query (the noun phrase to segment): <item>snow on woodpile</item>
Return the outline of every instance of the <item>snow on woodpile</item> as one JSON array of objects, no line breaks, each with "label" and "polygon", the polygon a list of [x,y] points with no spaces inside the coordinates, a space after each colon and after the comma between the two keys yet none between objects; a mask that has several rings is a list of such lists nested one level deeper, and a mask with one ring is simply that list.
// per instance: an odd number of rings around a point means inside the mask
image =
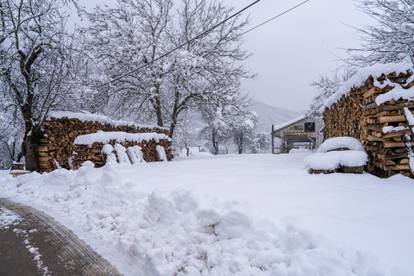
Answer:
[{"label": "snow on woodpile", "polygon": [[333,151],[325,153],[316,153],[305,158],[305,164],[307,168],[317,171],[334,171],[342,167],[358,167],[365,166],[368,161],[368,157],[366,153],[362,151],[352,151]]},{"label": "snow on woodpile", "polygon": [[367,171],[381,177],[388,177],[397,174],[402,174],[413,177],[410,166],[410,162],[405,141],[408,134],[413,142],[411,127],[414,122],[414,80],[413,67],[411,63],[390,63],[392,64],[377,65],[361,69],[332,96],[328,99],[325,105],[324,116],[325,127],[324,132],[326,138],[349,136],[356,138],[362,143],[369,156]]},{"label": "snow on woodpile", "polygon": [[54,111],[49,114],[49,119],[53,118],[60,119],[75,119],[79,120],[83,122],[95,122],[103,124],[108,124],[116,127],[123,126],[131,126],[141,128],[161,128],[154,125],[148,125],[138,124],[134,122],[128,121],[118,120],[114,120],[104,115],[100,114],[96,114],[88,112],[78,112],[58,111]]},{"label": "snow on woodpile", "polygon": [[344,96],[350,93],[353,89],[364,85],[368,78],[373,77],[374,79],[383,75],[387,75],[393,73],[397,74],[402,73],[413,70],[413,64],[406,62],[398,63],[378,64],[360,69],[357,73],[342,85],[336,93],[327,99],[323,108],[330,107],[337,102]]},{"label": "snow on woodpile", "polygon": [[106,144],[111,141],[118,143],[122,143],[127,141],[140,143],[144,141],[148,141],[153,140],[157,142],[161,140],[165,140],[172,141],[168,136],[164,134],[154,133],[137,133],[115,132],[106,132],[100,131],[98,132],[79,136],[75,139],[74,144],[81,145],[91,145],[95,143],[102,143]]},{"label": "snow on woodpile", "polygon": [[331,138],[324,141],[322,145],[318,148],[318,152],[325,153],[333,150],[342,149],[346,149],[356,151],[364,151],[364,148],[362,144],[356,139],[352,137],[334,137],[336,138]]},{"label": "snow on woodpile", "polygon": [[[316,153],[305,158],[305,164],[307,168],[311,170],[311,172],[332,172],[346,168],[351,168],[364,167],[368,161],[368,155],[366,154],[362,145],[358,140],[352,137],[337,137],[326,140],[319,148]],[[357,171],[361,173],[361,170]]]}]

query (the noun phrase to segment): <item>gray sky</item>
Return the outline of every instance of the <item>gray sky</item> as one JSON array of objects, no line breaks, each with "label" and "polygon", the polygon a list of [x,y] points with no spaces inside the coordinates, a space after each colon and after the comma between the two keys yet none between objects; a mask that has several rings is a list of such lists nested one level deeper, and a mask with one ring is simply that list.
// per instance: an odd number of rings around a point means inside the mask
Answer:
[{"label": "gray sky", "polygon": [[[245,36],[245,48],[253,54],[246,64],[248,69],[257,74],[257,78],[243,82],[243,91],[248,92],[254,98],[265,103],[297,111],[306,109],[316,92],[308,85],[321,74],[330,74],[341,64],[335,55],[344,57],[345,53],[341,48],[355,47],[359,45],[356,32],[345,24],[356,26],[367,25],[370,21],[368,17],[357,10],[355,0],[311,0],[311,2],[292,12],[250,33]],[[303,0],[264,0],[250,10],[252,26],[262,22],[291,7]],[[223,0],[239,9],[252,2],[252,0]],[[91,8],[98,3],[107,3],[112,1],[86,0],[80,0],[81,4]]]}]

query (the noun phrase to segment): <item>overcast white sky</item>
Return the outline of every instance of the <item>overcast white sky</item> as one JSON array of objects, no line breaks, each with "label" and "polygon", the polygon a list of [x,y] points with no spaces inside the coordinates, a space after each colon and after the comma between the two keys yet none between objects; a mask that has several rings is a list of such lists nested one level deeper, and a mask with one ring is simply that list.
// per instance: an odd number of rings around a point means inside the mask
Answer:
[{"label": "overcast white sky", "polygon": [[[321,74],[328,74],[332,72],[341,64],[335,55],[346,56],[342,48],[358,46],[357,33],[351,28],[344,25],[347,24],[355,26],[367,25],[370,21],[367,16],[359,12],[356,7],[357,1],[353,0],[312,0],[304,6],[250,33],[245,36],[245,47],[253,54],[247,63],[248,69],[257,74],[257,78],[243,82],[243,91],[247,91],[254,98],[265,103],[297,111],[305,110],[316,92],[308,85]],[[291,7],[303,0],[264,0],[250,10],[252,26],[262,22]],[[252,0],[223,0],[239,9],[252,2]],[[81,0],[80,3],[90,8],[97,4],[112,2],[108,0]]]}]

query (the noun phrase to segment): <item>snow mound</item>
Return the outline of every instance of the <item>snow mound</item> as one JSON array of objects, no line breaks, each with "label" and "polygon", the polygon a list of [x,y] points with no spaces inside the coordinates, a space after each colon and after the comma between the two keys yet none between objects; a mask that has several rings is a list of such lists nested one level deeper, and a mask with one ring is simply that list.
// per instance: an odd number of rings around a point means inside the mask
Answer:
[{"label": "snow mound", "polygon": [[158,142],[161,140],[171,140],[167,135],[158,133],[137,133],[115,132],[106,132],[100,131],[95,133],[78,136],[75,140],[74,143],[78,145],[91,145],[94,143],[103,143],[105,144],[111,142],[109,141],[114,141],[118,143],[123,143],[127,141],[132,142],[136,142],[141,143],[139,142],[154,140]]},{"label": "snow mound", "polygon": [[158,126],[152,125],[143,125],[135,123],[136,122],[118,120],[114,120],[104,115],[100,114],[96,114],[88,112],[79,112],[59,111],[54,111],[50,113],[49,118],[64,119],[62,118],[73,119],[77,119],[83,122],[96,122],[104,124],[109,124],[113,126],[131,126],[139,128],[149,128],[166,129]]},{"label": "snow mound", "polygon": [[306,167],[315,170],[324,170],[333,171],[341,167],[358,167],[365,166],[368,161],[368,156],[365,152],[361,151],[332,151],[325,153],[316,153],[305,158],[305,163]]},{"label": "snow mound", "polygon": [[336,93],[329,97],[322,108],[322,109],[330,107],[337,102],[344,96],[350,93],[352,89],[364,85],[364,84],[370,76],[377,78],[383,74],[400,73],[404,73],[408,71],[413,69],[412,63],[407,62],[400,63],[396,63],[378,64],[371,66],[363,68],[341,86]]},{"label": "snow mound", "polygon": [[318,149],[318,152],[323,153],[339,149],[347,149],[355,151],[364,151],[364,148],[360,142],[356,139],[352,137],[334,137],[336,138],[331,138],[326,140]]},{"label": "snow mound", "polygon": [[138,181],[128,182],[117,172],[116,167],[108,166],[98,169],[88,166],[84,166],[78,171],[57,170],[49,174],[42,175],[34,173],[16,178],[8,177],[0,185],[1,189],[14,197],[32,204],[53,216],[90,244],[97,252],[117,266],[120,271],[126,275],[165,275],[169,276],[200,275],[278,275],[282,276],[299,275],[323,275],[330,276],[355,275],[362,276],[383,275],[377,271],[377,264],[359,252],[347,251],[331,245],[307,232],[299,227],[286,222],[275,224],[257,219],[238,206],[228,202],[220,203],[196,196],[185,191],[159,192],[143,192]]}]

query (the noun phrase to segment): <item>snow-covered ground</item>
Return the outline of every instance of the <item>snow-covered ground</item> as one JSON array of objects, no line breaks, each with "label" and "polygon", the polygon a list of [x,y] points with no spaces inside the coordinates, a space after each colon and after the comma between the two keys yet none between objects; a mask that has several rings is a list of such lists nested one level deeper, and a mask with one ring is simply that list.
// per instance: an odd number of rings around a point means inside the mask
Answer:
[{"label": "snow-covered ground", "polygon": [[31,205],[44,211],[72,230],[127,275],[337,275],[370,275],[409,276],[414,275],[414,266],[412,261],[414,254],[414,180],[400,176],[385,180],[369,175],[308,175],[303,162],[306,152],[287,155],[256,155],[205,157],[181,159],[166,163],[151,163],[113,168],[93,169],[86,165],[79,172],[58,171],[45,175],[32,174],[14,178],[0,175],[0,197],[7,197]]}]

